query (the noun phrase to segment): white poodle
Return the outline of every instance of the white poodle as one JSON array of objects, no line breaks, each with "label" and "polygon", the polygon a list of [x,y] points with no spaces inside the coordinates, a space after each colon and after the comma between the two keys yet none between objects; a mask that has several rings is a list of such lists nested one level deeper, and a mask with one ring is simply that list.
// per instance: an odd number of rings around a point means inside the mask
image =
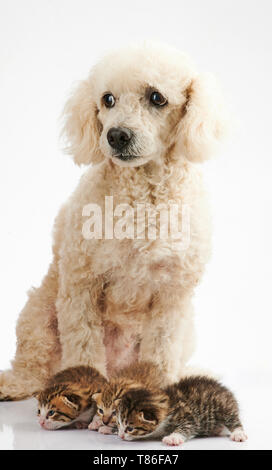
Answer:
[{"label": "white poodle", "polygon": [[[139,359],[155,361],[161,369],[163,383],[170,383],[182,376],[186,362],[192,353],[194,344],[192,297],[209,256],[210,244],[209,218],[200,174],[195,163],[206,160],[221,137],[224,125],[214,83],[198,75],[188,59],[177,51],[159,44],[146,44],[134,46],[109,54],[94,67],[89,77],[79,84],[66,105],[64,130],[68,141],[68,152],[72,154],[76,163],[89,165],[78,186],[58,215],[55,224],[52,262],[41,286],[30,292],[29,299],[20,316],[17,327],[17,350],[12,369],[0,374],[0,399],[19,399],[30,395],[44,384],[48,376],[63,368],[82,364],[95,366],[102,373],[109,376],[114,370]],[[172,207],[178,207],[179,225],[187,241],[182,243],[170,229],[165,237],[166,218],[157,217],[159,207],[163,207],[167,215]]]}]

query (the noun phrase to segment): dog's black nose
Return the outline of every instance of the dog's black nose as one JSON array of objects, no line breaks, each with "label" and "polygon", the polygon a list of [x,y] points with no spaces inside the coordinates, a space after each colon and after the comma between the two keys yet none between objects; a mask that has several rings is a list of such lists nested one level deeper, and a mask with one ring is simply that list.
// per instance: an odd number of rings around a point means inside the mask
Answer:
[{"label": "dog's black nose", "polygon": [[120,127],[118,128],[112,128],[108,131],[107,135],[107,139],[111,147],[115,149],[116,150],[120,150],[124,148],[124,147],[128,145],[132,137],[132,132],[131,130],[127,128]]}]

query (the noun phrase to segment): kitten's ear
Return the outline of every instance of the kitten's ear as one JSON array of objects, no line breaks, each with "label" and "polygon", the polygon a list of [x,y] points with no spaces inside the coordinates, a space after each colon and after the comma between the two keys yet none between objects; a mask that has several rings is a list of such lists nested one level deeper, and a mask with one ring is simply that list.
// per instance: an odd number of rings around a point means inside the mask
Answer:
[{"label": "kitten's ear", "polygon": [[94,393],[92,396],[92,399],[97,403],[99,399],[100,399],[102,394],[101,392],[96,392],[98,393]]},{"label": "kitten's ear", "polygon": [[71,394],[67,395],[62,395],[60,398],[66,406],[67,406],[76,410],[80,409],[79,408],[79,402],[80,398],[78,395],[74,394]]},{"label": "kitten's ear", "polygon": [[144,410],[140,412],[140,417],[142,421],[147,422],[151,424],[157,425],[158,421],[155,415],[152,411]]},{"label": "kitten's ear", "polygon": [[114,403],[117,408],[120,402],[121,402],[121,398],[114,400]]},{"label": "kitten's ear", "polygon": [[31,396],[32,397],[37,399],[38,400],[39,400],[41,392],[42,391],[35,391],[37,392],[33,392]]}]

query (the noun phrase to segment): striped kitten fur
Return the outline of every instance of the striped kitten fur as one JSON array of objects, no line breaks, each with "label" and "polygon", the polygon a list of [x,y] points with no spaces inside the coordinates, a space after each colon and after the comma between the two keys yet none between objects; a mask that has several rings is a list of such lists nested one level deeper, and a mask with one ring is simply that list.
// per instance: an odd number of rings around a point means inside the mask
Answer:
[{"label": "striped kitten fur", "polygon": [[128,440],[155,438],[161,438],[166,445],[179,445],[191,438],[199,436],[220,436],[230,432],[230,438],[235,441],[245,441],[247,437],[243,429],[239,416],[238,404],[232,392],[215,380],[204,376],[185,377],[177,383],[162,390],[158,389],[135,388],[125,393],[119,403],[116,416],[119,436],[123,439]]},{"label": "striped kitten fur", "polygon": [[148,389],[151,387],[159,387],[161,383],[161,378],[157,366],[149,362],[140,362],[124,368],[114,375],[109,382],[105,384],[101,392],[94,395],[93,398],[97,405],[97,413],[90,424],[88,429],[97,430],[101,433],[106,434],[112,434],[117,433],[116,418],[116,407],[121,397],[131,389],[144,387]]},{"label": "striped kitten fur", "polygon": [[107,380],[94,368],[86,366],[79,366],[66,369],[58,373],[48,381],[44,390],[34,395],[38,401],[38,417],[40,425],[45,429],[50,430],[55,430],[63,427],[72,426],[79,428],[87,427],[96,412],[96,405],[92,398],[93,394],[101,390]]}]

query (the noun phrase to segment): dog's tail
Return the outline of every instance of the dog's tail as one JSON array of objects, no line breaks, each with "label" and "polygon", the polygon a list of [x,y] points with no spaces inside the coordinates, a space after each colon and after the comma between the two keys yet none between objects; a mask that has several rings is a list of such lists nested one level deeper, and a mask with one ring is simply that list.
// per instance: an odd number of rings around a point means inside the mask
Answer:
[{"label": "dog's tail", "polygon": [[0,402],[23,401],[21,400],[24,400],[29,399],[34,397],[34,398],[38,395],[40,391],[35,392],[27,394],[28,393],[20,393],[12,395],[6,394],[1,393],[1,389],[0,391]]},{"label": "dog's tail", "polygon": [[[26,387],[20,386],[18,378],[15,374],[12,377],[12,383],[9,379],[8,383],[4,380],[7,378],[4,371],[0,371],[0,402],[11,401],[19,401],[28,399],[34,397],[38,394],[40,390],[36,392],[35,389],[39,387],[36,383],[33,388],[29,388],[29,392]],[[8,373],[11,371],[6,371]],[[34,387],[34,392],[33,390]]]}]

